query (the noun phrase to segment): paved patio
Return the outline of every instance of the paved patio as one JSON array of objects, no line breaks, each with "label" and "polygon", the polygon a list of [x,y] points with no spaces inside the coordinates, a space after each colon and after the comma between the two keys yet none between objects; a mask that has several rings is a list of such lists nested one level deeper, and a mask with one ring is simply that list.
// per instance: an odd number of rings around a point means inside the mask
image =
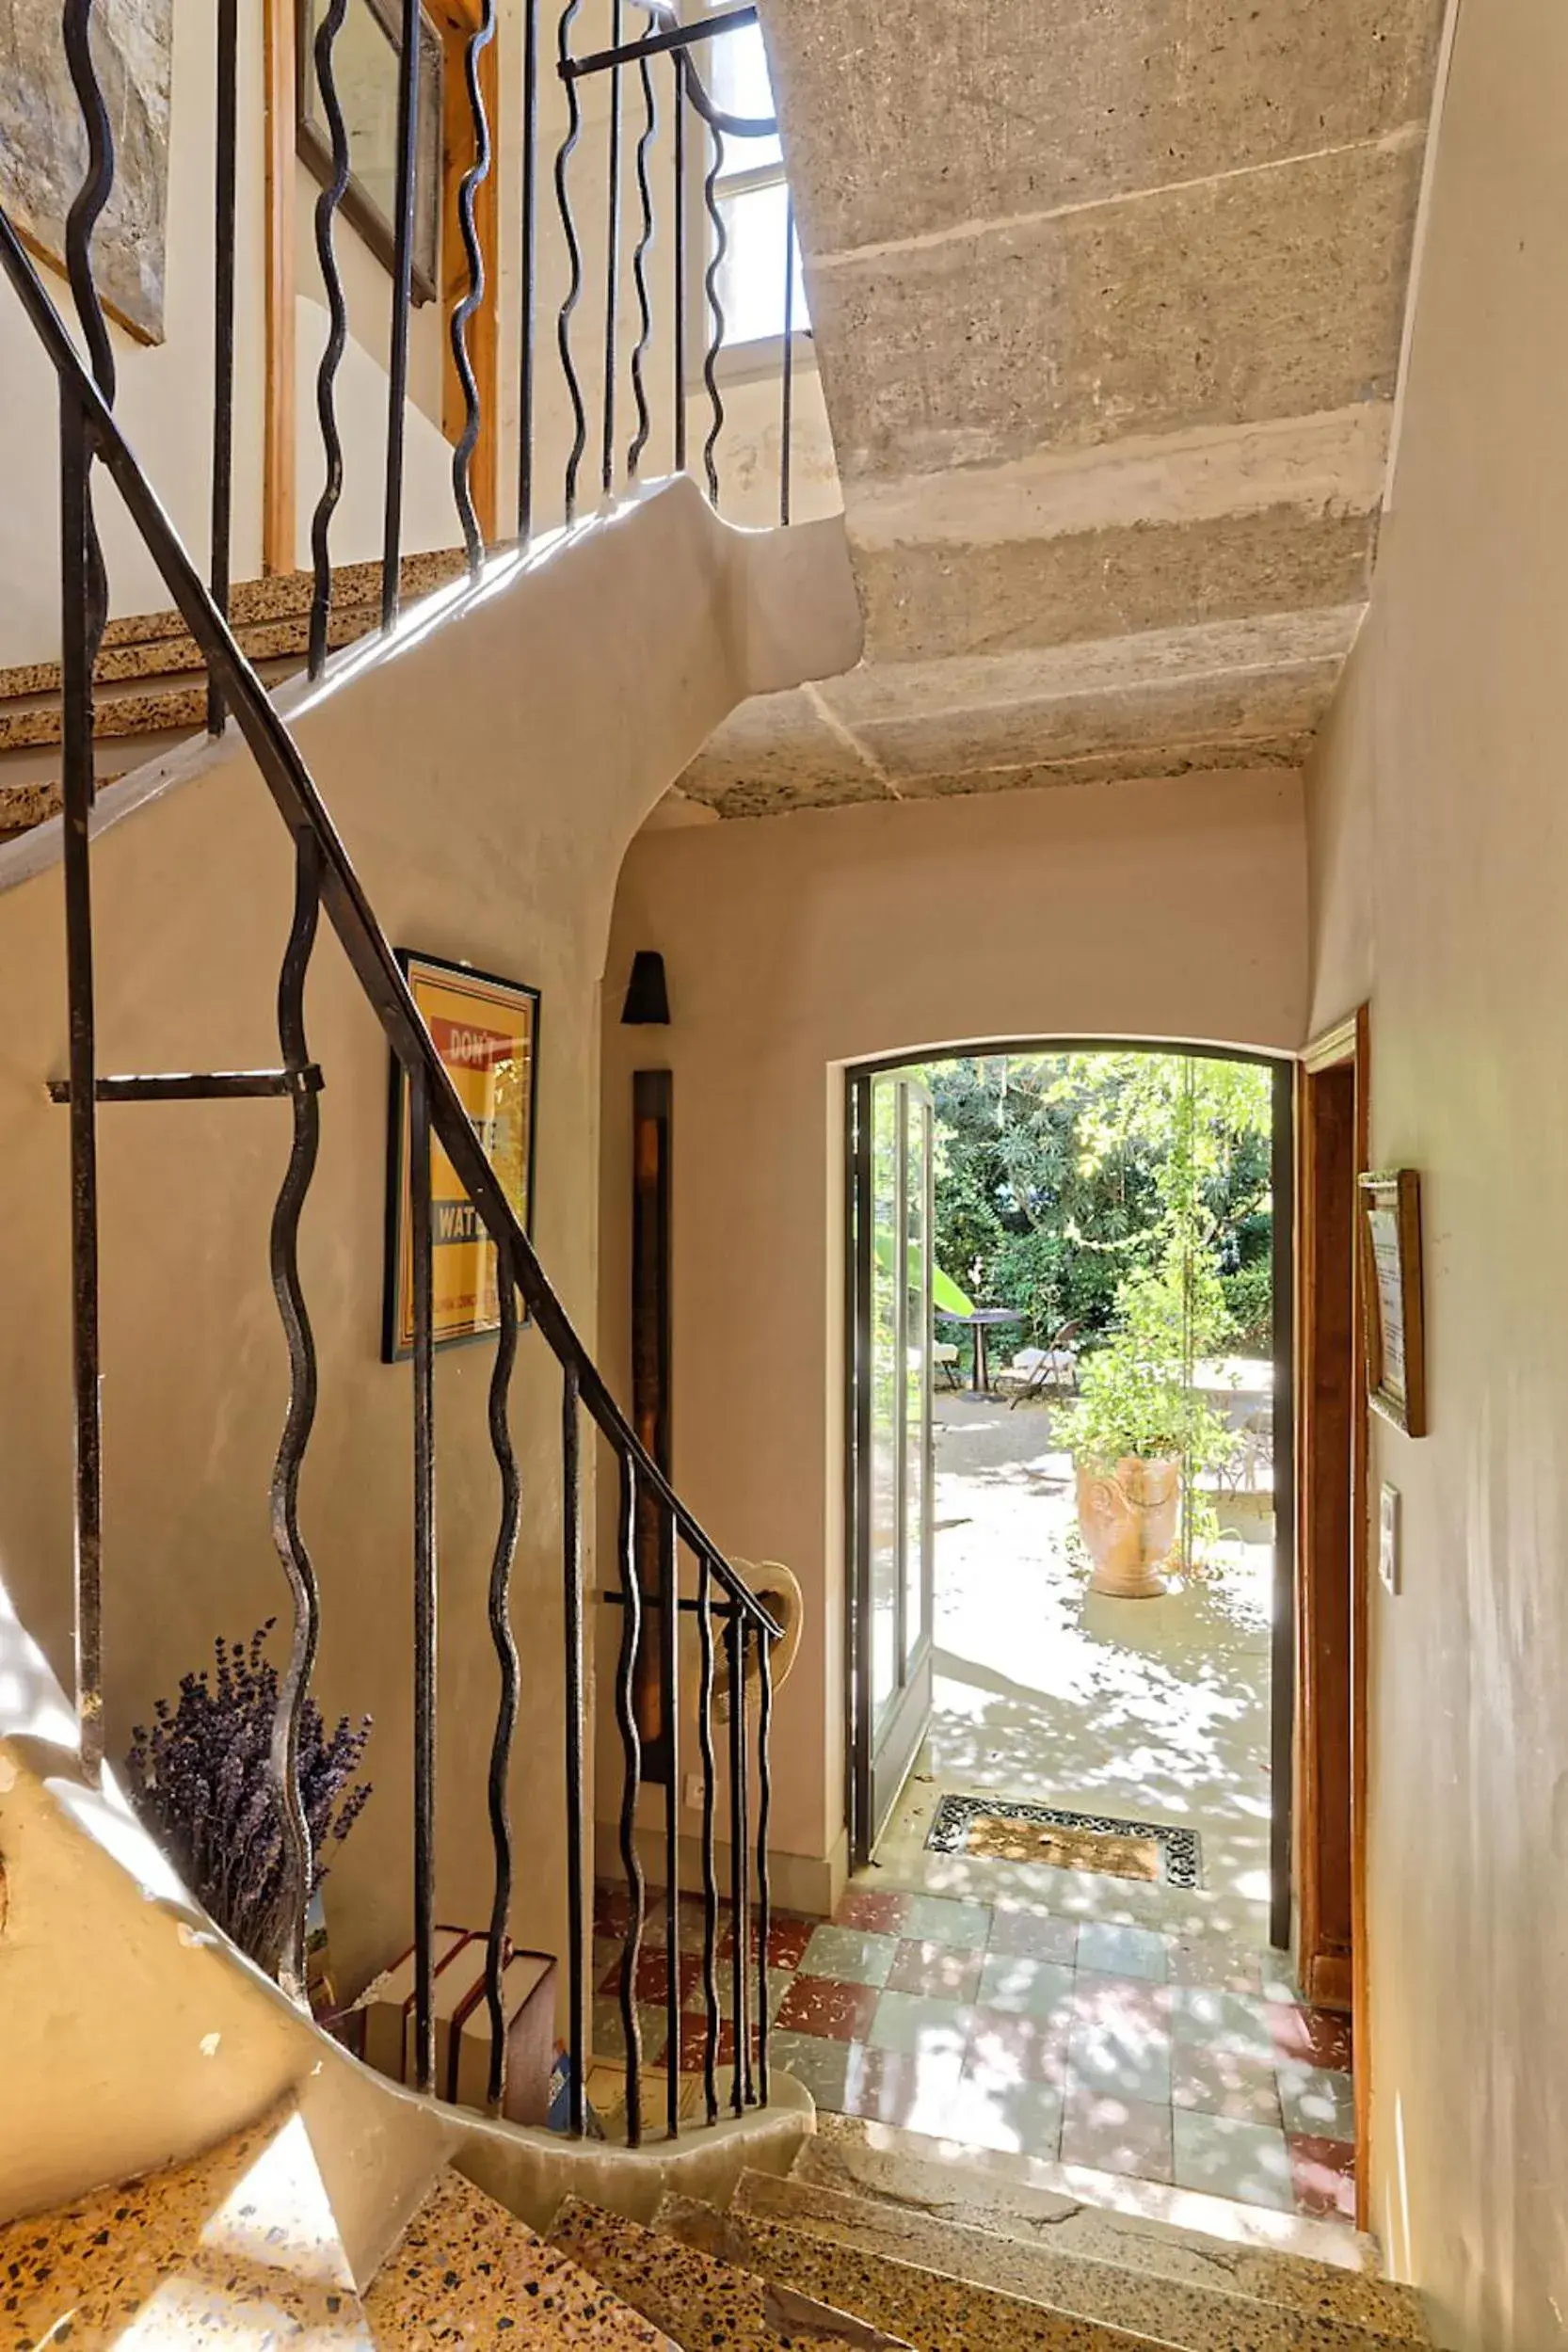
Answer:
[{"label": "paved patio", "polygon": [[[1271,1792],[1269,1766],[1272,1529],[1266,1516],[1234,1514],[1253,1541],[1223,1540],[1207,1572],[1149,1601],[1111,1600],[1088,1591],[1088,1563],[1077,1543],[1071,1461],[1051,1446],[1049,1407],[944,1395],[937,1400],[936,1689],[930,1739],[878,1856],[885,1872],[943,1878],[941,1891],[1038,1897],[1044,1879],[1062,1882],[1051,1902],[1073,1916],[1133,1921],[1183,1935],[1218,1933],[1258,1948],[1267,1944]],[[930,1855],[924,1842],[937,1798],[947,1791],[1002,1794],[1068,1809],[1125,1815],[1196,1830],[1204,1857],[1200,1892]]]}]

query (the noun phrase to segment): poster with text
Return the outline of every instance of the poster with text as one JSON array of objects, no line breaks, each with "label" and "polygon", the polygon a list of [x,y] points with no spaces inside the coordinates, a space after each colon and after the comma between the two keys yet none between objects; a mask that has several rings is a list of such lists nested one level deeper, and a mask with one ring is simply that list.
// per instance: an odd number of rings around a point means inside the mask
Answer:
[{"label": "poster with text", "polygon": [[[525,1231],[531,1230],[539,993],[526,985],[402,950],[398,957],[417,1006],[478,1141]],[[495,1250],[440,1141],[433,1140],[431,1153],[433,1333],[437,1346],[471,1339],[495,1330],[500,1322]],[[385,1354],[389,1361],[408,1357],[413,1350],[413,1248],[407,1081],[394,1063]]]}]

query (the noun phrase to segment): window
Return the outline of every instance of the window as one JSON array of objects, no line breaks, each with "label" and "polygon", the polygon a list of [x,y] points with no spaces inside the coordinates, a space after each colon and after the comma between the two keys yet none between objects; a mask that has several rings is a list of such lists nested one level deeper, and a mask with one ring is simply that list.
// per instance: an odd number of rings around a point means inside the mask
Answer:
[{"label": "window", "polygon": [[[334,78],[348,134],[351,175],[341,209],[390,269],[393,262],[397,164],[397,113],[402,10],[398,0],[350,0],[333,49]],[[422,11],[412,283],[415,301],[431,301],[438,292],[442,193],[443,46],[440,36]],[[297,150],[322,185],[330,185],[332,171],[330,137],[315,76],[314,39],[329,0],[299,0],[297,53],[298,77]]]},{"label": "window", "polygon": [[[715,197],[728,241],[715,283],[725,320],[723,344],[725,351],[772,360],[784,330],[786,304],[786,234],[792,280],[792,321],[797,333],[809,329],[798,240],[790,226],[790,200],[780,140],[776,136],[749,138],[726,136]],[[716,106],[723,112],[746,119],[772,118],[776,109],[760,28],[753,24],[715,37],[696,52],[696,66]],[[712,328],[704,296],[702,328],[696,347],[705,351]],[[705,172],[709,157],[700,157],[699,169]]]}]

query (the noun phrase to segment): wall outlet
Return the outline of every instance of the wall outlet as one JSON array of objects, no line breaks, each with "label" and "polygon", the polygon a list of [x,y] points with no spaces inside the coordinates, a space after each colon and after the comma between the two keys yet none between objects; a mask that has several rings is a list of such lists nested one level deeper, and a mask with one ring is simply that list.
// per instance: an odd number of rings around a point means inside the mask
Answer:
[{"label": "wall outlet", "polygon": [[700,1811],[703,1800],[703,1776],[696,1772],[689,1772],[683,1778],[682,1801],[687,1810]]},{"label": "wall outlet", "polygon": [[1399,1490],[1385,1482],[1381,1488],[1379,1524],[1379,1573],[1383,1583],[1391,1595],[1398,1596],[1401,1587],[1400,1528],[1400,1498]]}]

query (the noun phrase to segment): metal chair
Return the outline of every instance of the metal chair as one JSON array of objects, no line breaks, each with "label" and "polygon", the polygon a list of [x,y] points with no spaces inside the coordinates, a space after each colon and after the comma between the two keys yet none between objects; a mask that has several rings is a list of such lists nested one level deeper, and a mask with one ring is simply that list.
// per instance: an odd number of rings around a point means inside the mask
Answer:
[{"label": "metal chair", "polygon": [[[1041,1392],[1048,1386],[1065,1388],[1069,1393],[1076,1383],[1075,1344],[1083,1328],[1082,1320],[1073,1320],[1064,1324],[1053,1336],[1024,1381],[1010,1400],[1009,1411],[1014,1410],[1027,1397]],[[1064,1353],[1069,1360],[1064,1375],[1059,1359]]]}]

